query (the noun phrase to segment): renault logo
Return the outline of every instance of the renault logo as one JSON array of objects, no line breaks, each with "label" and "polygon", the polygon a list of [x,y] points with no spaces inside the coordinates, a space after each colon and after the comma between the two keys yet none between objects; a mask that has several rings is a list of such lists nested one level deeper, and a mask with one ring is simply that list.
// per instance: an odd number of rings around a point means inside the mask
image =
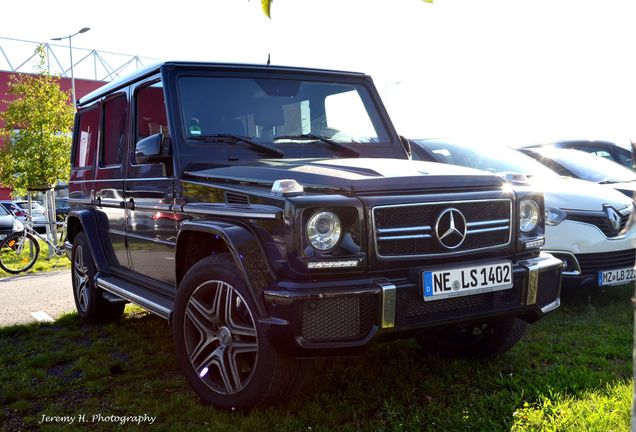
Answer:
[{"label": "renault logo", "polygon": [[466,236],[466,221],[464,215],[458,210],[454,208],[448,208],[441,213],[438,217],[435,224],[435,232],[437,239],[441,245],[448,249],[454,249],[460,246],[463,242]]},{"label": "renault logo", "polygon": [[609,206],[604,206],[604,211],[606,214],[610,223],[611,226],[617,233],[620,229],[621,219],[621,215],[613,208]]}]

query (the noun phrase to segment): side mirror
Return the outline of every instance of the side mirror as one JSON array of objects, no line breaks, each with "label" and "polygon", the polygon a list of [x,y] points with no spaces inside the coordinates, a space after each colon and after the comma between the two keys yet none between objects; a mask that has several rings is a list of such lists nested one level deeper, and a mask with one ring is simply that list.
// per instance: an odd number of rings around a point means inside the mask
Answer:
[{"label": "side mirror", "polygon": [[170,145],[169,137],[164,137],[163,134],[159,133],[147,137],[137,142],[135,146],[135,164],[162,163],[167,164],[172,160],[171,155],[166,151],[162,151],[162,149],[169,149]]},{"label": "side mirror", "polygon": [[399,138],[401,143],[409,157],[410,158],[412,158],[412,149],[410,140],[400,135]]}]

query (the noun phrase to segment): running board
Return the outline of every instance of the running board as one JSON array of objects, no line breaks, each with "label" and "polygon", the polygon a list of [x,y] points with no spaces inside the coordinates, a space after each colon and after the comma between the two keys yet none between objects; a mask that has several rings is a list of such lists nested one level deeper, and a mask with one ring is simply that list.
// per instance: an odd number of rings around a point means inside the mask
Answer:
[{"label": "running board", "polygon": [[140,306],[168,320],[170,319],[173,307],[173,302],[166,298],[148,290],[140,287],[115,276],[111,276],[97,275],[95,280],[98,287],[104,290]]}]

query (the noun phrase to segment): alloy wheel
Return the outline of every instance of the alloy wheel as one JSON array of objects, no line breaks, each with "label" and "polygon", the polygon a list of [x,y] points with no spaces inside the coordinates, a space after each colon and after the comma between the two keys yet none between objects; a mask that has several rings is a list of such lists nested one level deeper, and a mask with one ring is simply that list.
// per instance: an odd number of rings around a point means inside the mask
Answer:
[{"label": "alloy wheel", "polygon": [[199,378],[204,384],[217,393],[226,395],[238,393],[248,385],[254,373],[258,357],[258,338],[254,319],[247,303],[237,290],[224,281],[214,280],[204,282],[196,288],[187,303],[184,319],[184,336],[187,354],[191,364]]}]

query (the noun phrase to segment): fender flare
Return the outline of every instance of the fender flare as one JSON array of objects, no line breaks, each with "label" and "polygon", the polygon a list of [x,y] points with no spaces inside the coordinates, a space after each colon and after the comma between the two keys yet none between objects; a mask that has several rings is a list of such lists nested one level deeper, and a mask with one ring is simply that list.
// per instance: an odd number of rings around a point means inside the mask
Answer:
[{"label": "fender flare", "polygon": [[[90,251],[94,260],[97,271],[104,273],[110,273],[110,268],[100,232],[99,227],[98,217],[92,209],[78,209],[70,211],[67,220],[67,226],[70,227],[72,222],[77,220],[81,226],[83,231],[85,231]],[[78,232],[73,232],[73,238]],[[69,241],[74,240],[69,236]]]},{"label": "fender flare", "polygon": [[203,232],[214,235],[225,243],[245,283],[260,316],[263,317],[268,315],[263,293],[273,279],[273,274],[260,242],[252,232],[242,226],[218,221],[202,221],[187,221],[183,223],[177,237],[176,255],[179,255],[180,248],[187,247],[180,239],[183,232]]}]

